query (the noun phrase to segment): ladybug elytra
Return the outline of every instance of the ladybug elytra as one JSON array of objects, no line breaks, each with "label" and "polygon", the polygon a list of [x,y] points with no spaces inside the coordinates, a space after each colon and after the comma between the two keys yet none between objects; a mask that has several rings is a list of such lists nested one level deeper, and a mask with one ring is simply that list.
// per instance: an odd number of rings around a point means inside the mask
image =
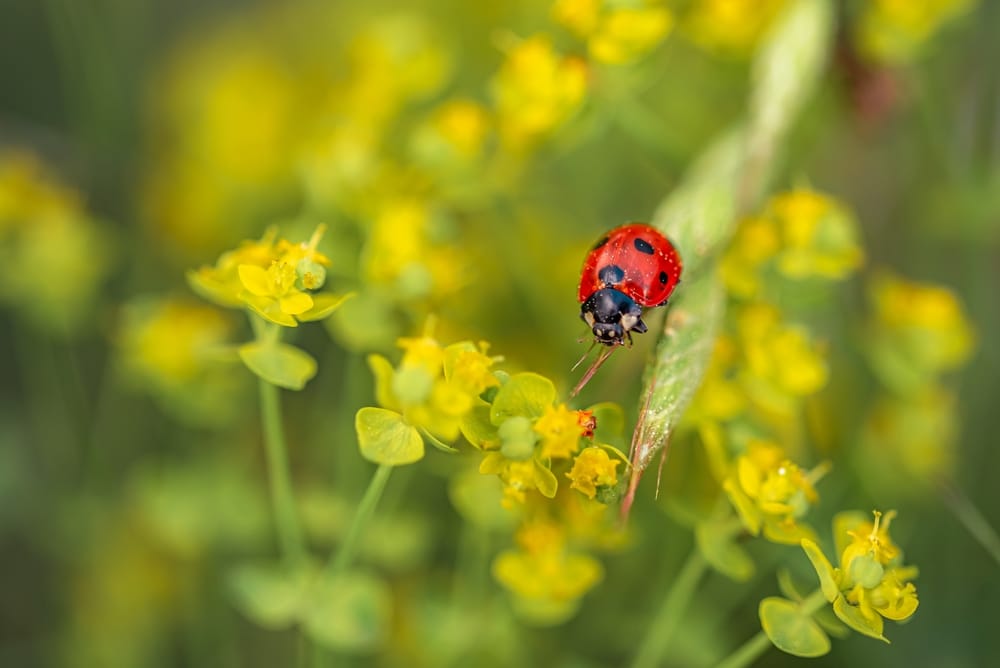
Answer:
[{"label": "ladybug elytra", "polygon": [[594,246],[584,262],[578,292],[578,300],[581,304],[581,317],[591,329],[596,341],[607,346],[631,345],[631,332],[644,333],[648,328],[642,320],[642,309],[665,305],[679,282],[682,270],[681,257],[670,241],[651,225],[631,223],[613,229]]}]

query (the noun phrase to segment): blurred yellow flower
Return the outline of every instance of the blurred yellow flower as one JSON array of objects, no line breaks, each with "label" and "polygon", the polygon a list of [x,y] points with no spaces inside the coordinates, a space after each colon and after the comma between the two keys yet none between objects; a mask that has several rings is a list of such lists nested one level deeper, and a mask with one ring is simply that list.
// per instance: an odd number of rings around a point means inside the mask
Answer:
[{"label": "blurred yellow flower", "polygon": [[429,118],[417,132],[414,140],[417,152],[424,161],[433,165],[458,163],[466,164],[477,159],[482,155],[492,125],[487,110],[480,104],[471,100],[458,98],[447,101],[435,109]]},{"label": "blurred yellow flower", "polygon": [[674,23],[673,15],[663,5],[653,2],[645,2],[636,7],[611,7],[602,17],[595,31],[590,36],[588,42],[589,53],[597,61],[612,64],[624,64],[629,63],[648,53],[666,37]]},{"label": "blurred yellow flower", "polygon": [[691,41],[706,50],[736,56],[747,56],[755,47],[786,3],[786,0],[695,0],[682,18],[681,28]]},{"label": "blurred yellow flower", "polygon": [[551,521],[540,520],[527,522],[515,536],[520,549],[503,551],[493,562],[493,576],[517,598],[523,610],[538,617],[540,621],[562,621],[576,610],[579,599],[597,584],[603,578],[603,568],[597,560],[586,554],[573,552],[567,547],[563,530]]},{"label": "blurred yellow flower", "polygon": [[730,295],[742,298],[756,298],[760,296],[763,288],[761,275],[764,265],[774,259],[780,249],[780,239],[778,229],[774,220],[764,215],[745,218],[738,226],[731,243],[720,263],[720,273]]},{"label": "blurred yellow flower", "polygon": [[273,261],[268,269],[248,264],[238,265],[238,275],[244,291],[241,295],[242,300],[257,313],[268,320],[287,327],[297,327],[298,323],[294,316],[303,314],[314,306],[312,297],[296,287],[298,276],[295,270],[289,263],[282,261]]},{"label": "blurred yellow flower", "polygon": [[573,467],[566,475],[571,481],[571,488],[579,491],[592,500],[596,495],[597,487],[614,487],[618,482],[616,468],[621,462],[616,459],[612,460],[603,448],[596,446],[584,448],[574,459]]},{"label": "blurred yellow flower", "polygon": [[534,457],[521,461],[510,460],[498,452],[491,452],[486,454],[479,468],[481,474],[496,474],[504,485],[502,504],[505,508],[511,509],[524,504],[527,492],[536,491],[549,499],[555,496],[558,484],[553,474]]},{"label": "blurred yellow flower", "polygon": [[551,10],[551,17],[556,23],[565,27],[579,37],[585,38],[591,35],[597,27],[603,4],[603,0],[556,0],[553,4]]},{"label": "blurred yellow flower", "polygon": [[758,403],[779,409],[789,398],[806,396],[816,392],[825,385],[828,375],[827,365],[819,347],[810,340],[806,330],[782,322],[779,310],[772,304],[754,303],[741,307],[737,313],[737,338],[744,360],[741,377],[749,396]]},{"label": "blurred yellow flower", "polygon": [[860,52],[868,59],[877,63],[894,64],[910,61],[917,57],[926,44],[941,27],[949,21],[967,12],[976,4],[974,0],[871,0],[865,4],[860,16],[854,24],[854,35]]},{"label": "blurred yellow flower", "polygon": [[569,119],[583,102],[587,88],[587,73],[585,64],[578,59],[563,56],[556,52],[547,36],[537,35],[518,42],[511,47],[492,84],[501,139],[510,150],[524,150]]},{"label": "blurred yellow flower", "polygon": [[777,269],[790,278],[820,277],[832,280],[841,279],[858,268],[863,262],[863,251],[859,243],[858,226],[853,217],[835,200],[821,193],[805,188],[799,188],[775,196],[768,203],[767,214],[775,220],[781,239],[781,247],[777,259]]},{"label": "blurred yellow flower", "polygon": [[102,225],[85,211],[80,195],[59,183],[34,155],[21,152],[0,153],[0,259],[0,301],[12,305],[37,324],[54,333],[65,335],[73,333],[89,320],[93,322],[93,309],[102,281],[109,271],[112,258],[111,238]]}]

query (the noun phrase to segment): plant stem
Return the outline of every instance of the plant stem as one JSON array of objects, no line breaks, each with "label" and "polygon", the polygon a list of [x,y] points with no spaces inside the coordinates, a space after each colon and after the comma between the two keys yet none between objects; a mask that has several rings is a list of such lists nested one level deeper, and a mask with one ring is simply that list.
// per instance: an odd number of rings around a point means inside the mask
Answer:
[{"label": "plant stem", "polygon": [[940,482],[939,487],[941,495],[946,505],[974,539],[979,543],[998,565],[1000,565],[1000,537],[995,529],[979,509],[962,491],[957,485],[949,482]]},{"label": "plant stem", "polygon": [[269,473],[271,494],[276,527],[285,559],[293,564],[301,563],[305,556],[305,548],[295,506],[290,477],[285,439],[282,421],[279,388],[262,379],[258,379],[262,421]]},{"label": "plant stem", "polygon": [[667,593],[662,605],[652,622],[632,663],[632,668],[652,668],[660,664],[679,621],[688,605],[697,585],[707,568],[707,564],[697,546],[693,546],[688,557]]},{"label": "plant stem", "polygon": [[[716,668],[745,668],[751,665],[771,647],[772,643],[762,629],[743,644],[716,666]],[[799,609],[803,615],[810,616],[824,606],[827,602],[821,589],[817,589],[799,603]]]},{"label": "plant stem", "polygon": [[328,568],[329,572],[333,575],[339,574],[349,566],[357,549],[360,537],[363,529],[369,521],[385,488],[393,468],[391,465],[380,464],[369,484],[356,511],[351,525],[342,543],[331,559]]}]

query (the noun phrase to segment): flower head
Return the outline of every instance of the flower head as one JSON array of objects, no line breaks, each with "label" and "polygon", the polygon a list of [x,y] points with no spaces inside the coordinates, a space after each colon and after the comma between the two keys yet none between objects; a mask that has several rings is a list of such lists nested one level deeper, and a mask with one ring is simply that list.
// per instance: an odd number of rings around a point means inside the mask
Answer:
[{"label": "flower head", "polygon": [[595,497],[598,487],[614,487],[618,482],[616,468],[621,462],[616,459],[611,459],[605,449],[597,446],[592,446],[584,449],[575,457],[572,469],[565,476],[571,480],[571,488],[579,491],[590,499]]},{"label": "flower head", "polygon": [[539,435],[541,439],[541,447],[540,456],[544,459],[554,458],[563,459],[571,457],[579,448],[579,440],[584,434],[586,430],[581,424],[579,412],[568,410],[565,404],[560,404],[549,408],[534,424],[534,429]]}]

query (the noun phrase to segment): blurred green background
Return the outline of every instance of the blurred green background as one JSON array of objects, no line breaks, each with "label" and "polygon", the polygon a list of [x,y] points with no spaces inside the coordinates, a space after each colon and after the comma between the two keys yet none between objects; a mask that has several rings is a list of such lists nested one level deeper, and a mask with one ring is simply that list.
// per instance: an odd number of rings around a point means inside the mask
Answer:
[{"label": "blurred green background", "polygon": [[[487,340],[509,370],[533,370],[552,378],[563,394],[577,379],[567,371],[583,351],[575,294],[580,263],[593,241],[614,224],[649,218],[702,149],[747,110],[753,50],[785,3],[666,2],[671,26],[642,44],[626,30],[624,63],[579,37],[547,2],[468,3],[451,0],[367,3],[116,0],[0,0],[0,345],[3,349],[0,397],[0,666],[289,666],[308,654],[297,630],[263,630],[237,609],[228,582],[235,565],[275,555],[252,376],[238,365],[198,365],[173,350],[196,342],[231,343],[249,338],[243,319],[196,300],[184,275],[277,223],[289,239],[306,239],[318,222],[329,226],[320,249],[331,258],[330,283],[360,294],[324,326],[302,327],[295,342],[317,358],[321,371],[304,392],[283,394],[292,470],[302,523],[318,555],[339,542],[373,469],[357,452],[353,414],[375,400],[365,353],[393,353],[396,337],[417,335],[433,313],[441,340]],[[815,665],[988,666],[1000,655],[994,612],[1000,604],[997,562],[962,522],[1000,524],[998,427],[1000,235],[1000,4],[927,1],[900,10],[906,24],[867,25],[868,2],[834,2],[836,26],[827,69],[777,160],[774,192],[806,183],[854,211],[866,257],[864,272],[832,292],[793,290],[784,301],[827,347],[830,381],[810,425],[806,459],[834,462],[811,523],[822,531],[839,509],[895,508],[894,537],[919,570],[920,609],[905,626],[887,628],[891,646],[852,634]],[[475,458],[430,452],[423,462],[395,473],[360,556],[391,585],[392,620],[381,645],[322,657],[333,665],[626,665],[692,542],[688,526],[698,456],[677,446],[668,463],[660,499],[647,479],[636,503],[631,544],[603,559],[605,575],[573,618],[547,628],[519,620],[489,573],[489,558],[510,544],[510,528],[472,530],[448,496]],[[879,268],[951,290],[975,331],[976,348],[942,375],[953,404],[932,403],[926,425],[906,413],[898,450],[877,456],[867,451],[863,426],[881,391],[866,287]],[[808,564],[797,551],[754,543],[758,575],[741,585],[711,573],[699,588],[665,665],[694,666],[717,660],[758,630],[757,601],[774,593],[776,563],[809,578]],[[495,77],[519,41],[543,33],[569,58],[536,85],[557,99],[536,118],[517,117],[524,100],[503,101],[511,82]],[[584,403],[618,401],[631,427],[640,403],[640,375],[654,344],[652,333],[612,359],[583,393]],[[915,480],[899,458],[910,447],[907,437],[937,452]],[[448,606],[457,589],[477,592],[482,618],[456,617]],[[586,99],[576,100],[570,84],[580,63]],[[759,665],[805,662],[772,650]]]}]

